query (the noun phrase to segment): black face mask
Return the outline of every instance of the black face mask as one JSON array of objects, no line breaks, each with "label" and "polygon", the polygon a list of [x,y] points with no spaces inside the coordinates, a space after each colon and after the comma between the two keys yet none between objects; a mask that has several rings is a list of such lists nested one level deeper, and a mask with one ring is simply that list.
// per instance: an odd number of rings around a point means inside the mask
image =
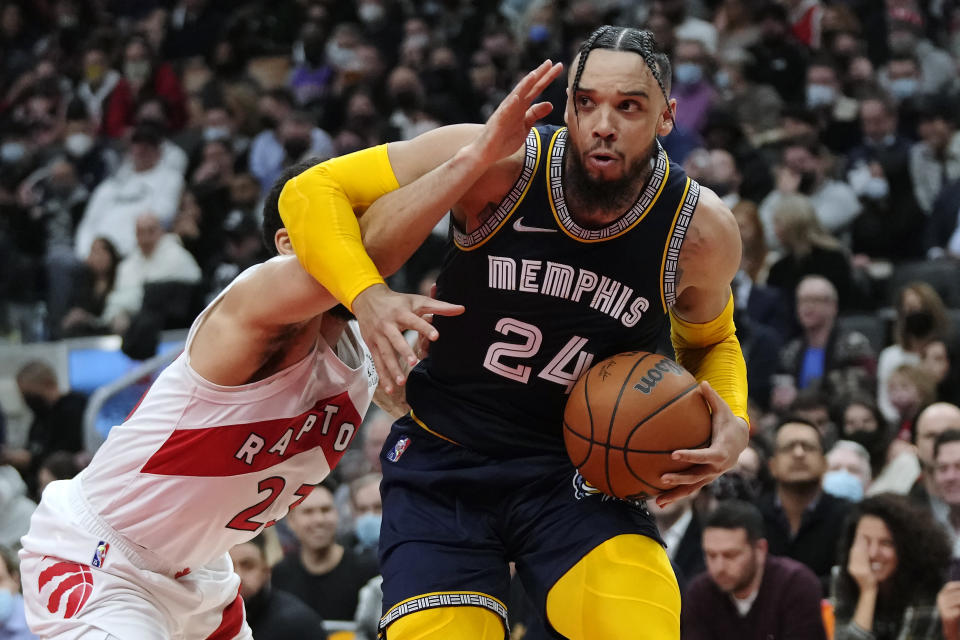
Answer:
[{"label": "black face mask", "polygon": [[906,333],[911,336],[918,337],[926,337],[931,333],[934,327],[934,319],[931,312],[924,310],[920,310],[907,313],[904,317],[904,328]]},{"label": "black face mask", "polygon": [[278,124],[278,120],[272,116],[265,114],[259,115],[259,124],[262,129],[275,129]]},{"label": "black face mask", "polygon": [[398,91],[393,97],[393,101],[397,108],[403,111],[414,111],[419,109],[421,105],[420,98],[417,91],[409,89],[403,89]]},{"label": "black face mask", "polygon": [[813,192],[816,180],[816,173],[812,171],[805,171],[800,174],[800,180],[798,185],[798,189],[801,193],[809,195]]},{"label": "black face mask", "polygon": [[860,430],[846,434],[845,438],[850,441],[856,442],[864,447],[872,456],[881,444],[883,435],[879,430],[871,431]]},{"label": "black face mask", "polygon": [[35,393],[24,393],[23,398],[24,402],[35,416],[35,417],[39,417],[47,413],[50,407],[43,396]]},{"label": "black face mask", "polygon": [[297,137],[286,140],[283,146],[289,160],[295,161],[300,159],[307,151],[310,148],[311,140],[307,138],[301,138]]}]

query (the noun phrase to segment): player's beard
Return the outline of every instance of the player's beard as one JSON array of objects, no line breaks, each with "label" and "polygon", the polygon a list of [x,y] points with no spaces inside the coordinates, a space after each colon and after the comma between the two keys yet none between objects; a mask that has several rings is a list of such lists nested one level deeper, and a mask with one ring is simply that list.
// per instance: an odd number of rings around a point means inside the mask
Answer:
[{"label": "player's beard", "polygon": [[[647,151],[629,165],[623,175],[618,178],[607,180],[591,177],[584,164],[582,152],[572,137],[568,137],[565,152],[565,172],[563,185],[567,200],[574,211],[591,216],[598,214],[612,214],[621,215],[635,202],[652,173],[654,164],[653,159],[658,151],[656,138],[653,138]],[[595,149],[604,149],[601,145]]]}]

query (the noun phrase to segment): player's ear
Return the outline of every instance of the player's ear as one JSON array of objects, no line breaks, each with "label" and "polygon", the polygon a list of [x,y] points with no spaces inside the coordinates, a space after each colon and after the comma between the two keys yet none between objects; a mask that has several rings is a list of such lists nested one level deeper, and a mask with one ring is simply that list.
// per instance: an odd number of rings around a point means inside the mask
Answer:
[{"label": "player's ear", "polygon": [[572,111],[573,109],[570,87],[569,86],[565,89],[566,97],[567,97],[564,110],[564,124],[568,126],[573,115]]},{"label": "player's ear", "polygon": [[674,121],[677,111],[677,103],[676,99],[671,99],[669,103],[670,109],[665,109],[660,115],[658,119],[657,135],[661,137],[668,135],[674,129]]},{"label": "player's ear", "polygon": [[282,227],[276,231],[274,238],[275,245],[279,254],[282,255],[288,255],[295,254],[287,230]]}]

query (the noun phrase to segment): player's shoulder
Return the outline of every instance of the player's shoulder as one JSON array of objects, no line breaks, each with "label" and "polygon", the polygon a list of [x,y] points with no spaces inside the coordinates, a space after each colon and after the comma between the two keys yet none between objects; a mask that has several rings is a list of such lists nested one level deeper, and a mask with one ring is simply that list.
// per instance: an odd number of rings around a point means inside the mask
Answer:
[{"label": "player's shoulder", "polygon": [[683,246],[683,251],[689,256],[695,255],[701,258],[708,258],[720,253],[728,253],[732,246],[740,247],[740,238],[737,223],[731,211],[717,194],[708,188],[698,185],[699,195],[690,226],[690,230]]}]

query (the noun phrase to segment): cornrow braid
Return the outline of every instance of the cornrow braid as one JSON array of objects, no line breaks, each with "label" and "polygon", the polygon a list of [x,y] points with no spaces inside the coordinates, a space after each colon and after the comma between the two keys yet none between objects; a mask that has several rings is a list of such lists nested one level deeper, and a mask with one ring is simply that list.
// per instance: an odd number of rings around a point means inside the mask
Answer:
[{"label": "cornrow braid", "polygon": [[590,52],[595,49],[602,49],[633,52],[641,56],[658,84],[672,119],[676,117],[670,104],[668,86],[670,74],[670,63],[666,55],[658,49],[654,35],[650,31],[624,27],[616,27],[605,25],[595,30],[580,47],[578,51],[579,59],[572,87],[572,96],[575,114],[579,115],[577,102],[575,98],[580,86],[580,81],[585,64]]}]

